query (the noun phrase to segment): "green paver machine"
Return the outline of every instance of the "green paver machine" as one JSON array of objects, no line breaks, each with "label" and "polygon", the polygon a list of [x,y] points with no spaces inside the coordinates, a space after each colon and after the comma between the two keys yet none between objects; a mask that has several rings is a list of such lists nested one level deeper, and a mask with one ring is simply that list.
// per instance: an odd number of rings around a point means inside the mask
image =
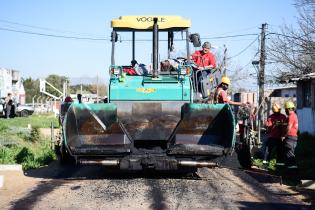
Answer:
[{"label": "green paver machine", "polygon": [[[199,103],[199,94],[192,79],[193,68],[190,59],[190,44],[199,39],[193,39],[189,31],[191,24],[190,20],[175,16],[124,16],[117,19],[112,20],[112,48],[110,72],[110,78],[107,103],[90,104],[82,103],[72,103],[65,115],[62,124],[61,156],[63,161],[73,159],[79,164],[98,164],[106,166],[116,167],[122,170],[141,170],[145,169],[160,170],[169,170],[194,169],[198,167],[214,166],[213,160],[228,154],[232,151],[235,141],[234,117],[229,104],[213,104]],[[152,50],[140,49],[152,59],[152,66],[147,67],[148,71],[140,75],[130,75],[125,72],[126,69],[131,69],[135,66],[123,66],[115,64],[115,56],[125,56],[125,54],[115,55],[118,33],[132,33],[132,56],[131,60],[135,60],[135,49],[136,45],[135,34],[144,32],[152,34]],[[172,70],[162,72],[159,57],[160,34],[167,34],[168,58],[173,44],[173,35],[180,32],[186,49],[186,59],[182,59]]]}]

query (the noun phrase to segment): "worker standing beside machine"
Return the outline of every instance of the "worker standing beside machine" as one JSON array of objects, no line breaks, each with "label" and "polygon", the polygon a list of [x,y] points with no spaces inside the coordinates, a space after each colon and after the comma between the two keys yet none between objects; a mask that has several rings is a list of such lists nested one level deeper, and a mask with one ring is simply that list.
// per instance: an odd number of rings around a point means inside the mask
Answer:
[{"label": "worker standing beside machine", "polygon": [[295,154],[295,148],[297,144],[298,124],[298,120],[297,116],[295,112],[295,106],[293,102],[288,100],[285,104],[285,111],[288,117],[287,118],[287,123],[286,134],[284,140],[284,145],[286,157],[286,164],[290,170],[290,168],[292,169],[297,168],[296,163]]},{"label": "worker standing beside machine", "polygon": [[266,145],[268,154],[267,157],[267,161],[270,161],[272,152],[272,151],[275,147],[277,152],[276,158],[277,156],[277,163],[278,165],[282,163],[283,163],[283,143],[281,139],[284,135],[284,131],[285,127],[286,117],[285,115],[281,113],[281,108],[279,104],[275,103],[272,107],[273,114],[272,114],[267,118],[266,125],[268,132],[268,137]]},{"label": "worker standing beside machine", "polygon": [[231,105],[242,106],[246,106],[246,103],[236,102],[228,99],[226,91],[227,91],[230,84],[231,83],[229,78],[225,76],[223,76],[220,84],[217,88],[215,93],[214,98],[215,103],[226,103]]}]

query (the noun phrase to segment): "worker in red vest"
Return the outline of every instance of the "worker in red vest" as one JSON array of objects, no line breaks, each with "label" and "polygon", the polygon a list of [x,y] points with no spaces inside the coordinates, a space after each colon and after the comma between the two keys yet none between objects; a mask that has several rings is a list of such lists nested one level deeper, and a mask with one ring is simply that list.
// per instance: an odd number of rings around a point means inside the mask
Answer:
[{"label": "worker in red vest", "polygon": [[216,68],[216,60],[214,55],[210,52],[211,44],[208,42],[204,42],[202,46],[202,50],[199,50],[193,53],[192,55],[192,59],[196,65],[198,70],[203,70]]},{"label": "worker in red vest", "polygon": [[268,154],[267,159],[267,161],[270,161],[272,152],[273,149],[276,148],[277,154],[277,163],[283,162],[283,149],[282,138],[284,135],[284,131],[286,123],[286,117],[285,115],[281,113],[281,108],[279,104],[275,103],[272,107],[273,114],[272,114],[267,118],[266,125],[268,133],[268,137],[266,145]]},{"label": "worker in red vest", "polygon": [[287,125],[286,132],[284,140],[286,159],[286,163],[289,169],[290,168],[297,168],[296,164],[295,155],[295,149],[297,144],[298,130],[298,120],[297,116],[295,112],[295,106],[293,102],[288,100],[285,104],[285,111],[287,115]]},{"label": "worker in red vest", "polygon": [[193,70],[194,68],[193,78],[194,84],[198,85],[198,89],[201,94],[202,90],[202,80],[207,80],[208,75],[216,68],[216,60],[214,54],[210,52],[211,46],[212,45],[208,42],[204,42],[202,46],[202,49],[200,50],[195,51],[191,56],[191,60],[193,61]]}]

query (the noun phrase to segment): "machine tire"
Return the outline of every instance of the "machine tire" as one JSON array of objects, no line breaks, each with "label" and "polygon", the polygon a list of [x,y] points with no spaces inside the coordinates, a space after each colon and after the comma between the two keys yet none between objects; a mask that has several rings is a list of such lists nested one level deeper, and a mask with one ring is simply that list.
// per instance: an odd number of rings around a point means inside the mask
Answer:
[{"label": "machine tire", "polygon": [[238,160],[241,166],[245,169],[250,169],[252,166],[252,161],[250,149],[250,146],[246,144],[243,144],[237,153]]},{"label": "machine tire", "polygon": [[65,144],[64,146],[64,142],[63,141],[60,147],[59,145],[60,149],[60,163],[63,165],[75,165],[75,159],[71,156],[67,150]]},{"label": "machine tire", "polygon": [[54,146],[54,151],[55,153],[58,157],[61,156],[61,146],[56,144]]}]

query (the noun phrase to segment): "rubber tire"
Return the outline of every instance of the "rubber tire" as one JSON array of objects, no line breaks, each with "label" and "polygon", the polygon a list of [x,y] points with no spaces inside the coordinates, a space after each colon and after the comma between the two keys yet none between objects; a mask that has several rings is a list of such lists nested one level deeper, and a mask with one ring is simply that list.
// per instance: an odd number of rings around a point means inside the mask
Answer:
[{"label": "rubber tire", "polygon": [[23,110],[20,112],[20,116],[23,117],[28,117],[29,116],[29,112],[27,110]]},{"label": "rubber tire", "polygon": [[64,142],[63,142],[60,147],[60,163],[63,165],[75,165],[75,160],[69,153],[66,148],[64,144]]},{"label": "rubber tire", "polygon": [[54,151],[57,156],[61,156],[61,146],[56,144],[54,146]]},{"label": "rubber tire", "polygon": [[240,164],[244,169],[250,169],[252,166],[252,160],[251,156],[250,147],[248,145],[244,144],[243,144],[241,148],[237,153],[237,157]]}]

